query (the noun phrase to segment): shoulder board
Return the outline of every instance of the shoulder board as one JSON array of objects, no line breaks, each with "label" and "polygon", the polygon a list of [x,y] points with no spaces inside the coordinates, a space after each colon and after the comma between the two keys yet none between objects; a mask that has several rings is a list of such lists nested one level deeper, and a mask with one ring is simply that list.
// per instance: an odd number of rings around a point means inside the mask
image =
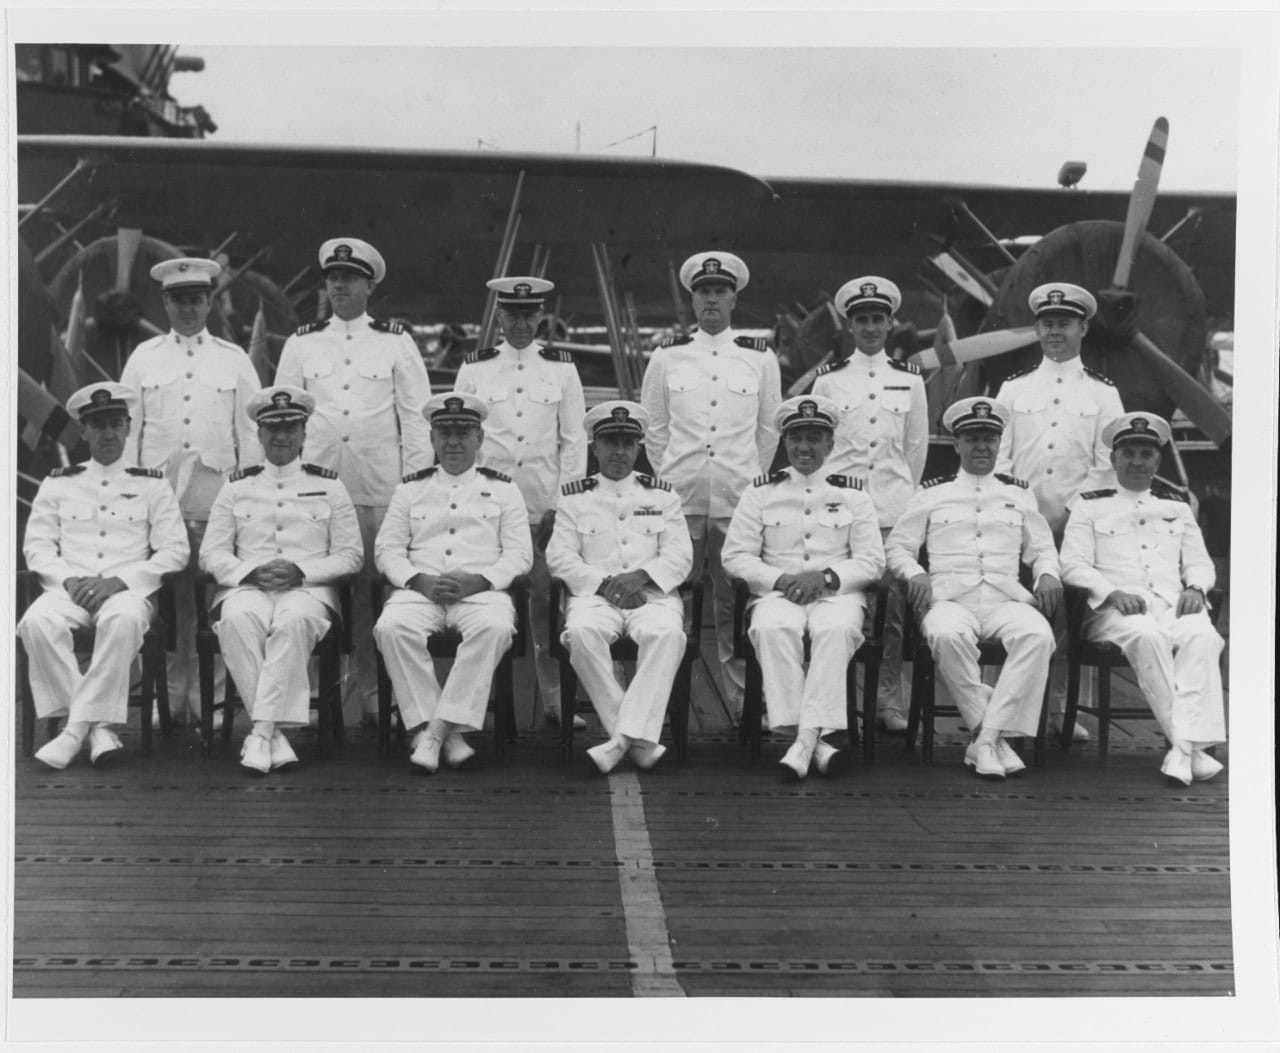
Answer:
[{"label": "shoulder board", "polygon": [[408,328],[403,322],[392,319],[383,320],[377,319],[370,319],[370,328],[376,331],[390,333],[396,335],[400,335],[410,332]]},{"label": "shoulder board", "polygon": [[954,481],[958,476],[954,473],[946,476],[940,476],[926,481],[921,484],[921,488],[928,488]]},{"label": "shoulder board", "polygon": [[477,349],[470,352],[465,356],[464,363],[469,364],[473,364],[491,359],[497,357],[499,353],[496,347],[488,347],[490,348]]},{"label": "shoulder board", "polygon": [[734,339],[734,342],[737,346],[762,352],[768,350],[769,347],[767,339],[762,337],[755,337],[739,336]]},{"label": "shoulder board", "polygon": [[437,471],[438,466],[430,466],[405,475],[401,478],[403,483],[408,483],[429,477]]},{"label": "shoulder board", "polygon": [[660,347],[682,346],[691,343],[693,339],[692,334],[687,336],[679,337],[672,336],[665,339],[660,343]]},{"label": "shoulder board", "polygon": [[573,364],[573,360],[572,356],[568,351],[544,347],[540,349],[539,356],[545,360],[549,361],[569,364]]},{"label": "shoulder board", "polygon": [[1153,496],[1160,499],[1171,500],[1189,504],[1188,498],[1181,492],[1166,485],[1157,482],[1152,484],[1150,491]]},{"label": "shoulder board", "polygon": [[752,482],[752,486],[759,487],[778,483],[788,478],[788,473],[784,470],[779,470],[774,472],[756,477]]},{"label": "shoulder board", "polygon": [[244,348],[235,343],[216,336],[210,336],[213,343],[219,346],[239,352],[246,353]]},{"label": "shoulder board", "polygon": [[1110,378],[1099,372],[1084,365],[1083,372],[1092,378],[1112,387],[1116,387],[1114,383]]},{"label": "shoulder board", "polygon": [[564,484],[561,489],[562,494],[566,496],[588,492],[597,486],[598,481],[593,475],[588,477]]},{"label": "shoulder board", "polygon": [[335,471],[313,464],[304,463],[301,467],[304,472],[308,474],[328,479],[337,479],[337,474]]},{"label": "shoulder board", "polygon": [[1102,489],[1085,492],[1081,492],[1079,495],[1082,500],[1091,500],[1108,497],[1115,495],[1117,491],[1112,487],[1107,489]]},{"label": "shoulder board", "polygon": [[83,464],[76,464],[63,467],[57,467],[52,469],[48,474],[48,478],[56,478],[72,476],[84,471],[86,466]]},{"label": "shoulder board", "polygon": [[637,473],[636,478],[637,482],[642,486],[646,488],[654,488],[667,491],[672,491],[672,487],[670,483],[658,479],[649,475]]},{"label": "shoulder board", "polygon": [[492,469],[484,467],[477,467],[478,473],[486,477],[499,481],[508,483],[512,482],[511,477]]},{"label": "shoulder board", "polygon": [[255,465],[238,470],[232,473],[229,478],[229,481],[233,482],[254,476],[263,471],[263,465]]},{"label": "shoulder board", "polygon": [[137,467],[127,467],[125,470],[127,474],[139,477],[160,478],[164,478],[164,473],[159,469],[152,469]]},{"label": "shoulder board", "polygon": [[1027,376],[1033,373],[1039,368],[1039,363],[1016,371],[1010,374],[1005,377],[1005,382]]},{"label": "shoulder board", "polygon": [[295,332],[295,335],[302,336],[321,331],[325,329],[329,324],[329,319],[324,319],[300,326]]},{"label": "shoulder board", "polygon": [[844,368],[851,361],[851,357],[829,363],[818,370],[817,376],[825,375]]},{"label": "shoulder board", "polygon": [[834,474],[826,477],[826,482],[829,484],[839,488],[847,488],[857,490],[863,489],[863,485],[861,480],[857,478],[844,475]]},{"label": "shoulder board", "polygon": [[995,473],[995,477],[1006,484],[1017,486],[1024,489],[1028,488],[1028,483],[1022,479],[1003,473]]},{"label": "shoulder board", "polygon": [[891,357],[887,359],[890,367],[901,371],[919,375],[921,371],[919,367],[913,363],[898,360]]}]

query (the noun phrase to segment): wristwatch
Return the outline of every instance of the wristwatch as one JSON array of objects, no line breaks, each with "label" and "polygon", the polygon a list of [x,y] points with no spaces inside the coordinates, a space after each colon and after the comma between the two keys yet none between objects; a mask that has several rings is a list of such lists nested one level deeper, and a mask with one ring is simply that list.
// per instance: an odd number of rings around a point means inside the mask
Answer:
[{"label": "wristwatch", "polygon": [[823,580],[828,589],[836,592],[840,586],[840,580],[832,569],[828,568],[823,571]]}]

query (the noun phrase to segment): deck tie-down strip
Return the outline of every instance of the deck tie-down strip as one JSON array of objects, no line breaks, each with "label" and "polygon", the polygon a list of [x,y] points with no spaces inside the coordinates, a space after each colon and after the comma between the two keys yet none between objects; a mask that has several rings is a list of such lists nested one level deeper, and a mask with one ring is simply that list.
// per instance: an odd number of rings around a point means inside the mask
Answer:
[{"label": "deck tie-down strip", "polygon": [[[391,956],[368,957],[346,956],[134,954],[126,955],[18,955],[13,958],[14,971],[142,971],[149,970],[200,971],[413,972],[626,972],[638,979],[645,963],[636,959],[522,958]],[[851,959],[752,959],[673,959],[670,964],[673,973],[825,973],[1108,974],[1233,974],[1231,960],[1079,959],[1004,961],[999,960]],[[683,993],[671,979],[671,990],[645,992],[678,995]]]},{"label": "deck tie-down strip", "polygon": [[343,867],[476,869],[634,869],[640,871],[828,871],[950,873],[1029,873],[1088,875],[1180,875],[1201,876],[1230,874],[1230,868],[1224,865],[952,862],[894,862],[831,860],[654,860],[651,849],[647,853],[633,852],[625,858],[579,859],[364,856],[152,855],[21,854],[14,858],[18,866],[58,865],[111,866],[198,866]]}]

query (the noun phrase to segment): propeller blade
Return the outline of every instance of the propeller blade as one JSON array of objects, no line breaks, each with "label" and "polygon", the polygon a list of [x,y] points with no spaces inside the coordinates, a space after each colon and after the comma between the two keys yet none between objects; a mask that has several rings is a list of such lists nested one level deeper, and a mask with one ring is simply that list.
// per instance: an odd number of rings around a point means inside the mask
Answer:
[{"label": "propeller blade", "polygon": [[32,451],[37,448],[41,436],[48,436],[70,451],[80,440],[80,429],[78,424],[66,411],[61,402],[33,378],[23,369],[19,368],[17,401],[19,417],[24,421],[26,426],[22,432],[22,440]]},{"label": "propeller blade", "polygon": [[1220,447],[1230,437],[1232,426],[1231,417],[1209,391],[1165,354],[1148,338],[1140,332],[1136,332],[1129,346],[1157,376],[1164,390],[1179,408],[1211,441]]},{"label": "propeller blade", "polygon": [[136,228],[118,228],[117,233],[117,258],[115,292],[122,293],[129,290],[132,273],[140,245],[143,230]]},{"label": "propeller blade", "polygon": [[922,350],[909,357],[908,361],[923,369],[933,369],[975,361],[1022,348],[1036,342],[1037,338],[1034,326],[1024,326],[978,334],[951,342],[942,342],[940,347],[935,336],[935,347]]},{"label": "propeller blade", "polygon": [[1139,239],[1145,230],[1155,202],[1168,139],[1168,121],[1160,116],[1155,122],[1144,152],[1130,198],[1123,237],[1112,285],[1116,288],[1127,288],[1134,255]]}]

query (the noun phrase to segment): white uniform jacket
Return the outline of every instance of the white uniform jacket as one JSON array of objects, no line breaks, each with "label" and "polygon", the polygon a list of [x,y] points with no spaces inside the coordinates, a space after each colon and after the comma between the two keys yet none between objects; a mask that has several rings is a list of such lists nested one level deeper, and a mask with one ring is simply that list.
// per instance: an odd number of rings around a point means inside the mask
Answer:
[{"label": "white uniform jacket", "polygon": [[884,542],[890,572],[905,581],[925,571],[916,558],[923,543],[927,546],[930,577],[934,601],[956,600],[974,591],[983,583],[993,586],[1012,600],[1029,603],[1034,597],[1019,581],[1019,562],[1030,564],[1034,581],[1046,574],[1059,577],[1059,562],[1050,529],[1026,483],[999,473],[976,476],[961,470],[954,476],[931,480],[913,495],[903,515]]},{"label": "white uniform jacket", "polygon": [[713,336],[700,331],[653,352],[643,378],[641,401],[650,418],[645,441],[650,462],[658,476],[675,486],[686,514],[728,519],[752,477],[769,470],[778,443],[774,415],[781,400],[780,373],[776,355],[761,338],[735,337],[731,328]]},{"label": "white uniform jacket", "polygon": [[883,350],[871,356],[856,350],[848,359],[823,367],[813,385],[813,393],[833,399],[841,411],[833,450],[823,469],[861,479],[877,510],[882,529],[893,527],[921,480],[928,451],[928,410],[923,380],[917,367],[891,359]]},{"label": "white uniform jacket", "polygon": [[732,519],[724,546],[722,560],[727,575],[745,580],[755,597],[770,592],[780,574],[831,569],[839,579],[838,595],[859,592],[880,579],[885,568],[884,554],[875,507],[857,479],[820,473],[805,477],[792,466],[759,478],[744,493]]},{"label": "white uniform jacket", "polygon": [[593,595],[608,576],[643,569],[663,593],[672,593],[688,576],[692,567],[692,546],[679,497],[669,484],[635,472],[618,481],[596,474],[566,485],[560,500],[553,535],[546,552],[549,571],[564,581],[574,596]]},{"label": "white uniform jacket", "polygon": [[402,475],[429,465],[433,458],[429,427],[420,410],[431,395],[429,379],[419,351],[408,331],[400,323],[377,321],[364,314],[348,322],[335,317],[302,327],[284,344],[274,382],[302,387],[316,398],[316,410],[309,421],[303,460],[336,470],[355,504],[362,506],[385,506]]},{"label": "white uniform jacket", "polygon": [[28,569],[37,574],[45,591],[62,591],[65,579],[72,577],[118,577],[131,591],[145,598],[159,589],[162,576],[185,568],[190,554],[188,538],[174,493],[160,471],[131,467],[122,458],[107,467],[94,460],[52,471],[39,487],[26,528],[23,551]]},{"label": "white uniform jacket", "polygon": [[200,553],[200,566],[214,577],[220,588],[213,601],[217,607],[252,570],[275,559],[284,559],[298,566],[305,578],[300,588],[336,611],[339,602],[332,582],[361,570],[363,549],[356,513],[347,490],[332,471],[302,462],[299,458],[282,467],[267,463],[234,473],[215,499]]},{"label": "white uniform jacket", "polygon": [[524,502],[517,487],[503,474],[473,467],[456,476],[434,466],[408,476],[395,492],[375,542],[375,566],[396,589],[403,589],[419,572],[433,577],[454,572],[482,574],[496,590],[506,590],[514,578],[532,569],[532,544]]},{"label": "white uniform jacket", "polygon": [[585,401],[577,370],[568,352],[549,350],[535,343],[518,350],[505,341],[496,348],[481,349],[469,354],[457,374],[454,390],[475,394],[487,404],[488,415],[484,423],[485,440],[477,463],[511,476],[523,496],[531,522],[539,519],[545,511],[556,507],[561,487],[585,474],[587,461],[587,442],[584,429]]},{"label": "white uniform jacket", "polygon": [[996,397],[1008,407],[1012,418],[1003,433],[995,470],[1027,481],[1053,531],[1062,531],[1071,499],[1082,490],[1099,487],[1110,469],[1110,451],[1101,438],[1104,427],[1124,412],[1120,397],[1111,381],[1084,366],[1079,357],[1060,364],[1046,358],[1038,366],[1007,377]]},{"label": "white uniform jacket", "polygon": [[1205,546],[1201,531],[1184,496],[1158,483],[1141,493],[1120,487],[1084,493],[1073,503],[1063,540],[1061,559],[1065,583],[1089,590],[1089,607],[1097,609],[1116,588],[1158,597],[1174,608],[1184,587],[1195,586],[1206,592],[1215,584],[1215,568]]}]

